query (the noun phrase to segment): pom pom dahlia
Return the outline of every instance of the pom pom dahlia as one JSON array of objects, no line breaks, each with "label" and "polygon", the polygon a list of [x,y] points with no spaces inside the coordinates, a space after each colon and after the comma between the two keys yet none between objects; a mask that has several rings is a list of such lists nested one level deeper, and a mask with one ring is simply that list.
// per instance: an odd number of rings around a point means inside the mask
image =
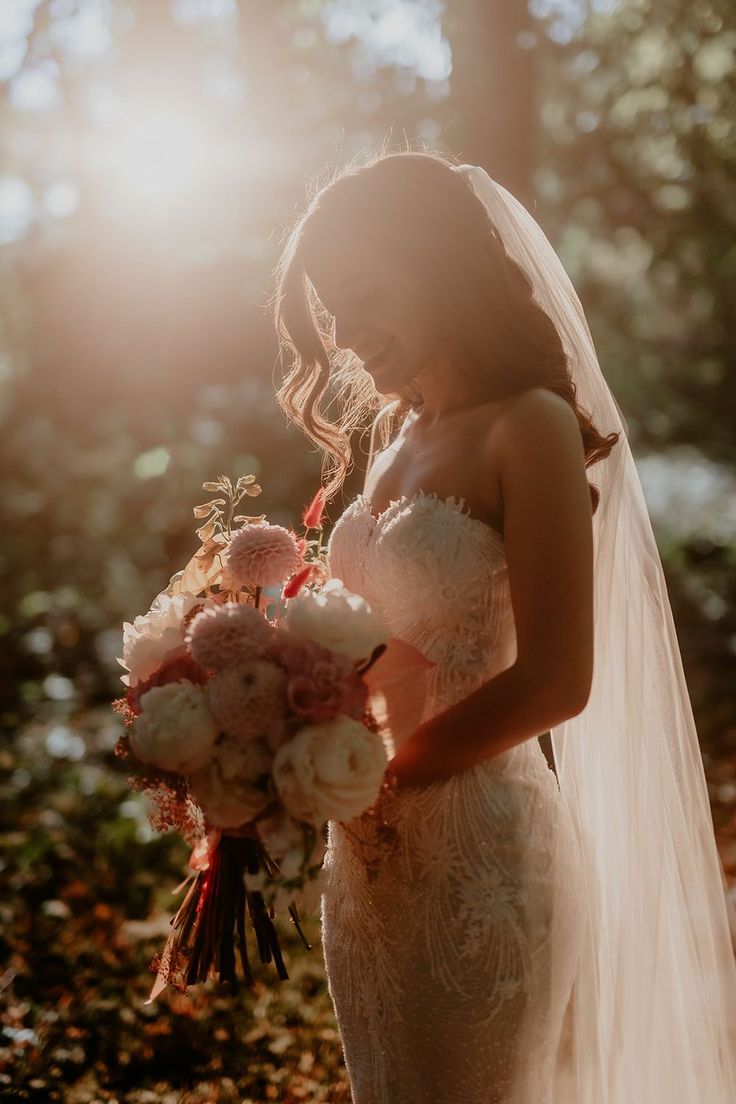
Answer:
[{"label": "pom pom dahlia", "polygon": [[195,616],[188,628],[186,640],[192,658],[204,668],[219,670],[229,666],[238,666],[262,655],[273,631],[263,613],[253,607],[240,603],[227,602],[221,605],[208,608]]},{"label": "pom pom dahlia", "polygon": [[263,522],[247,524],[237,531],[231,539],[224,554],[228,571],[240,586],[261,587],[280,584],[300,565],[301,561],[294,534],[282,526]]},{"label": "pom pom dahlia", "polygon": [[286,676],[283,670],[268,660],[257,659],[245,665],[225,668],[213,676],[206,688],[210,710],[216,721],[227,734],[246,741],[259,736],[265,736],[274,723],[286,713]]}]

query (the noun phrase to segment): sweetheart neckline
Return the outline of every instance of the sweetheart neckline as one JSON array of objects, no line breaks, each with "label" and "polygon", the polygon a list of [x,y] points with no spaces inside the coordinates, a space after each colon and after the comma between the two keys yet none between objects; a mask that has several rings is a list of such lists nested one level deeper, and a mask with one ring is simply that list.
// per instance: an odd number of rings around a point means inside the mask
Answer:
[{"label": "sweetheart neckline", "polygon": [[378,524],[382,519],[395,505],[408,505],[421,498],[439,503],[449,508],[473,524],[479,526],[500,545],[504,546],[504,539],[502,534],[487,522],[466,511],[464,497],[452,495],[441,497],[435,492],[425,492],[421,488],[410,494],[403,494],[395,499],[391,499],[386,508],[380,511],[377,515],[372,511],[370,503],[366,495],[360,491],[353,501],[362,506],[367,514]]}]

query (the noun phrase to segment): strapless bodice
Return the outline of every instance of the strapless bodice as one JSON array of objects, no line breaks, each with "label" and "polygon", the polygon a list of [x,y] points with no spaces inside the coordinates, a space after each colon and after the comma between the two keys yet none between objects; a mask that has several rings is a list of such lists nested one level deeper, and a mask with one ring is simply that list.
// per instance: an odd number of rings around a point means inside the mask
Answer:
[{"label": "strapless bodice", "polygon": [[470,693],[475,687],[513,664],[517,656],[516,638],[503,537],[488,524],[465,511],[463,498],[440,498],[436,493],[419,491],[392,501],[378,516],[372,515],[367,497],[359,493],[335,523],[328,542],[328,560],[331,576],[342,580],[347,588],[364,596],[381,614],[394,636],[413,645],[436,665],[429,672],[425,719]]}]

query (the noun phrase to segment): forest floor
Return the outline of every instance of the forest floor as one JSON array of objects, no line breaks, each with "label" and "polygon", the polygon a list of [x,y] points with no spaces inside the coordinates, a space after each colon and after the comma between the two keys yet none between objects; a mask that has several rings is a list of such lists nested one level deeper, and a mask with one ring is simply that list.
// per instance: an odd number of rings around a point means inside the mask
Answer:
[{"label": "forest floor", "polygon": [[[144,799],[128,790],[124,764],[112,752],[119,733],[119,719],[102,707],[71,717],[41,716],[21,728],[0,748],[0,1101],[59,1102],[66,1104],[241,1104],[350,1101],[349,1088],[320,949],[318,915],[307,916],[304,927],[313,949],[305,951],[292,924],[282,919],[279,929],[290,980],[279,982],[271,966],[261,966],[254,990],[231,991],[213,980],[185,995],[169,989],[150,1005],[145,1005],[154,977],[148,965],[167,937],[170,918],[181,900],[171,892],[188,872],[189,849],[176,834],[153,835],[147,820]],[[730,884],[736,885],[736,765],[704,756],[718,843]]]}]

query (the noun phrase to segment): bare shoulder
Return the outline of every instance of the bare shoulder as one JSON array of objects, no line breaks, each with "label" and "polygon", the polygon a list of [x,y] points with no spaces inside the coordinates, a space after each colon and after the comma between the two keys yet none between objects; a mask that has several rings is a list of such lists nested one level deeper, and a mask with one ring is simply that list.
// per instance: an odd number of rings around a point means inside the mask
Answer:
[{"label": "bare shoulder", "polygon": [[512,397],[504,404],[490,428],[489,436],[493,436],[502,449],[522,447],[536,450],[546,448],[554,441],[565,442],[583,448],[578,419],[572,406],[560,395],[546,387],[535,387]]},{"label": "bare shoulder", "polygon": [[580,509],[591,509],[585,464],[585,450],[576,411],[562,396],[546,387],[539,386],[526,390],[498,403],[477,438],[481,460],[477,470],[482,484],[479,493],[491,515],[498,519],[496,526],[505,530],[511,520],[511,512],[526,503],[541,519],[556,501],[562,488],[573,493]]},{"label": "bare shoulder", "polygon": [[528,670],[530,678],[546,689],[551,699],[567,718],[582,710],[589,694],[593,662],[593,531],[590,487],[587,482],[584,446],[575,410],[562,396],[539,386],[506,403],[497,422],[497,465],[504,510],[504,539],[518,646],[518,663]]}]

